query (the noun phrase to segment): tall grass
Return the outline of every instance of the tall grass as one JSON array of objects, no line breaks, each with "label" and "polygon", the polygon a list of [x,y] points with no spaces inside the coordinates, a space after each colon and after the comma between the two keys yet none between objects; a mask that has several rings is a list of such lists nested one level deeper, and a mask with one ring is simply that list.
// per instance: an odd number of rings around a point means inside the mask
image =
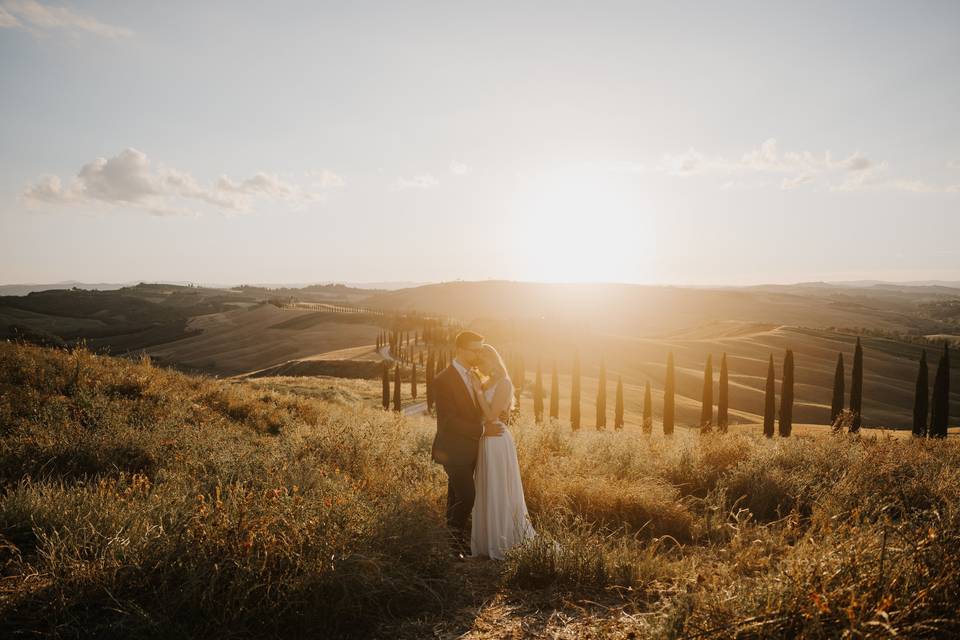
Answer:
[{"label": "tall grass", "polygon": [[440,484],[429,459],[404,455],[404,427],[394,416],[356,406],[345,408],[272,393],[252,393],[220,382],[187,376],[80,351],[65,353],[5,344],[0,345],[0,532],[5,562],[0,630],[57,636],[120,637],[143,636],[362,635],[384,620],[440,609],[456,583],[446,557],[445,532],[436,506]]},{"label": "tall grass", "polygon": [[452,562],[443,521],[445,477],[428,459],[433,424],[354,404],[332,403],[262,387],[181,375],[142,363],[0,342],[0,633],[5,637],[394,637],[396,628],[418,636],[441,624],[454,633],[486,634],[504,620],[477,624],[493,592],[511,602],[541,634],[671,637],[940,637],[960,632],[955,604],[960,593],[960,447],[953,442],[830,435],[769,440],[751,435],[644,437],[638,431],[571,433],[565,425],[514,425],[524,484],[537,536],[494,566],[480,589],[473,567]]}]

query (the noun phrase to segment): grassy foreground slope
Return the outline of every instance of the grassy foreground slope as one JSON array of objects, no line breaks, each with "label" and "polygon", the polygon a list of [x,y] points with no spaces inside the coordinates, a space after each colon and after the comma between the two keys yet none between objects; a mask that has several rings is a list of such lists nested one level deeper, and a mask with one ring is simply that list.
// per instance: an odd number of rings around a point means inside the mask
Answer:
[{"label": "grassy foreground slope", "polygon": [[195,377],[81,351],[68,353],[0,342],[0,636],[46,634],[58,637],[188,637],[365,635],[380,620],[438,609],[451,579],[436,503],[440,485],[421,441],[411,438],[394,414],[319,402]]},{"label": "grassy foreground slope", "polygon": [[960,443],[875,438],[817,437],[766,440],[749,434],[699,437],[684,429],[672,439],[514,424],[528,504],[539,535],[502,562],[451,563],[442,527],[444,474],[427,459],[433,424],[342,402],[334,404],[243,382],[216,381],[109,357],[0,343],[0,635],[70,637],[501,637],[513,635],[576,637],[889,637],[942,637],[960,632],[960,502]]}]

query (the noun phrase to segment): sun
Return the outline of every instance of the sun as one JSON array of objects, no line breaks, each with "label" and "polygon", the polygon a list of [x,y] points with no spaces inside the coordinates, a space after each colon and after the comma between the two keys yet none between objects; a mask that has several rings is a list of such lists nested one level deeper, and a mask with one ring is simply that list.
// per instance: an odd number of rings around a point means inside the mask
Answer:
[{"label": "sun", "polygon": [[640,188],[630,182],[629,176],[608,172],[566,169],[539,173],[525,180],[511,204],[512,261],[520,279],[553,282],[636,282],[652,280],[656,259],[655,213]]}]

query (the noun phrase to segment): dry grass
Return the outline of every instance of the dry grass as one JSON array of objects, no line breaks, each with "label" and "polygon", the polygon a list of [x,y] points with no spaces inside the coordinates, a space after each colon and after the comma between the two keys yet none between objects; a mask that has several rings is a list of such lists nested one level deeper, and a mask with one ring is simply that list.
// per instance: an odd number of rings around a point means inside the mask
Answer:
[{"label": "dry grass", "polygon": [[515,431],[527,495],[538,536],[502,562],[451,562],[442,521],[444,474],[428,460],[433,424],[339,400],[335,404],[272,386],[189,377],[142,363],[0,343],[0,635],[67,637],[517,637],[521,636],[618,638],[637,637],[945,637],[960,632],[956,604],[960,591],[960,446],[954,441],[917,441],[878,436],[815,436],[768,440],[751,433],[646,439],[635,433],[570,432],[564,425],[536,426],[522,420]]}]

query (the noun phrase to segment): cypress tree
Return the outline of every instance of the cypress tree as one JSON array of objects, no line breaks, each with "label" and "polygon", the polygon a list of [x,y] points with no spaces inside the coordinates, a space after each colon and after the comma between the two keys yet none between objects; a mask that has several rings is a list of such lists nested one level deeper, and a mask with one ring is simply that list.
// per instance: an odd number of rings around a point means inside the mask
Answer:
[{"label": "cypress tree", "polygon": [[425,363],[424,362],[424,354],[422,350],[418,353],[419,364],[422,368],[423,367]]},{"label": "cypress tree", "polygon": [[435,373],[435,359],[433,351],[429,351],[427,356],[425,377],[426,397],[428,412],[432,412],[434,403],[434,393],[433,380]]},{"label": "cypress tree", "polygon": [[401,375],[400,366],[398,363],[395,367],[394,387],[393,404],[393,409],[396,413],[401,411],[401,395],[402,391],[401,386]]},{"label": "cypress tree", "polygon": [[939,362],[934,382],[929,431],[931,437],[946,438],[948,433],[949,409],[949,393],[950,389],[949,372],[949,347],[946,343],[944,351]]},{"label": "cypress tree", "polygon": [[534,406],[534,416],[536,424],[541,424],[543,421],[544,407],[543,388],[541,364],[538,359],[537,365],[535,381],[534,396],[533,400]]},{"label": "cypress tree", "polygon": [[550,419],[559,419],[559,381],[557,365],[555,359],[553,363],[550,396]]},{"label": "cypress tree", "polygon": [[412,363],[411,368],[411,395],[412,399],[417,399],[417,367],[416,363]]},{"label": "cypress tree", "polygon": [[708,432],[712,430],[713,405],[713,395],[712,354],[708,356],[705,366],[702,395],[702,404],[700,422],[701,431]]},{"label": "cypress tree", "polygon": [[763,428],[763,432],[766,437],[771,438],[774,434],[774,426],[776,409],[775,392],[775,371],[772,353],[770,356],[765,391],[764,419]]},{"label": "cypress tree", "polygon": [[652,434],[652,426],[653,422],[652,417],[652,395],[650,383],[648,379],[645,384],[644,397],[642,429],[643,433],[648,436]]},{"label": "cypress tree", "polygon": [[614,427],[617,431],[624,427],[624,401],[622,377],[618,375],[618,380],[616,390],[615,410]]},{"label": "cypress tree", "polygon": [[845,390],[845,379],[843,354],[839,352],[836,367],[833,388],[833,394],[831,406],[831,410],[830,423],[833,424],[843,409]]},{"label": "cypress tree", "polygon": [[605,428],[606,424],[606,373],[605,364],[602,359],[601,362],[598,383],[598,388],[596,402],[596,429],[601,430]]},{"label": "cypress tree", "polygon": [[726,433],[728,429],[729,417],[728,373],[726,353],[724,353],[721,360],[719,386],[719,391],[717,419],[718,430],[722,433]]},{"label": "cypress tree", "polygon": [[913,425],[912,432],[915,437],[925,437],[927,434],[927,414],[929,407],[929,392],[927,359],[925,350],[923,350],[921,355],[915,391],[915,399],[913,413]]},{"label": "cypress tree", "polygon": [[570,414],[571,426],[573,430],[579,430],[581,425],[580,406],[580,368],[579,353],[574,356],[573,368],[571,374],[571,405]]},{"label": "cypress tree", "polygon": [[668,352],[664,388],[663,415],[663,434],[671,437],[674,431],[675,409],[675,383],[674,360],[672,352]]},{"label": "cypress tree", "polygon": [[388,410],[390,406],[390,400],[391,396],[390,392],[389,365],[385,362],[383,367],[382,376],[382,404],[384,410]]},{"label": "cypress tree", "polygon": [[783,369],[783,375],[781,389],[781,400],[779,420],[779,435],[782,437],[790,437],[792,430],[792,422],[794,395],[794,358],[792,350],[787,349],[784,360]]},{"label": "cypress tree", "polygon": [[858,432],[862,424],[862,400],[863,378],[863,352],[859,336],[856,342],[852,375],[850,398],[850,409],[853,414],[853,421],[849,431],[853,433]]}]

